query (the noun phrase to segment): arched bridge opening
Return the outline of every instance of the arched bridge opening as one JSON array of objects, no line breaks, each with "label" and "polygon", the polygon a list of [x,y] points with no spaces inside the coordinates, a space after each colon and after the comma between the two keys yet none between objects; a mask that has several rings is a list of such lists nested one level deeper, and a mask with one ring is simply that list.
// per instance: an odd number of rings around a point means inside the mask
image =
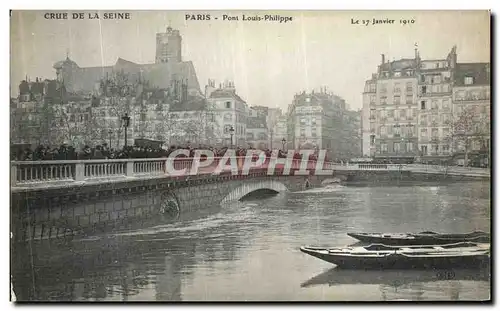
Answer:
[{"label": "arched bridge opening", "polygon": [[282,182],[270,180],[268,181],[250,182],[240,185],[234,189],[231,190],[223,199],[221,203],[234,202],[234,201],[247,200],[251,198],[258,198],[264,196],[276,195],[277,193],[286,192],[289,190]]},{"label": "arched bridge opening", "polygon": [[275,196],[280,192],[275,190],[266,188],[264,189],[259,189],[251,192],[245,195],[238,200],[240,201],[245,201],[263,199]]}]

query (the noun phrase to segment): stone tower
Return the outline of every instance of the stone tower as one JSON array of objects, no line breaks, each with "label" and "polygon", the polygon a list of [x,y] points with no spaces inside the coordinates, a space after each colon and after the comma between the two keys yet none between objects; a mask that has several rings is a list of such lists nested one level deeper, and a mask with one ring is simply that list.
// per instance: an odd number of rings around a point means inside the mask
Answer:
[{"label": "stone tower", "polygon": [[179,31],[174,29],[169,26],[164,33],[156,33],[156,54],[155,63],[161,63],[172,62],[177,63],[182,61],[181,48],[182,38]]}]

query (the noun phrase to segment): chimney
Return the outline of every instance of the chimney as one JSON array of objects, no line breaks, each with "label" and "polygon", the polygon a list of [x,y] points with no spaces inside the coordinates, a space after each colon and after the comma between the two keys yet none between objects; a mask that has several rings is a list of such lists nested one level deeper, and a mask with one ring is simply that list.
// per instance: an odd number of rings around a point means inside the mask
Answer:
[{"label": "chimney", "polygon": [[384,64],[385,62],[385,54],[381,54],[382,59],[381,57],[381,63]]}]

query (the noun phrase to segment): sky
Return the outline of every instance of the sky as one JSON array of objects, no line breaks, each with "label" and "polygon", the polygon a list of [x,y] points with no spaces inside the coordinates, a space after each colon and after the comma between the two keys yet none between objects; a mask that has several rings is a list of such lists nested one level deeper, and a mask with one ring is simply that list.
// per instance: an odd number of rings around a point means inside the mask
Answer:
[{"label": "sky", "polygon": [[[458,62],[490,62],[490,16],[489,11],[259,11],[130,11],[130,20],[115,20],[103,19],[103,11],[68,11],[69,20],[55,20],[43,18],[46,11],[13,11],[11,17],[11,96],[17,96],[19,82],[26,77],[55,78],[55,71],[52,67],[55,62],[65,59],[67,54],[81,67],[113,65],[119,57],[137,63],[153,63],[155,58],[155,33],[164,32],[168,25],[179,30],[182,36],[182,49],[183,61],[193,61],[202,91],[208,79],[215,79],[217,83],[227,80],[234,81],[237,93],[251,106],[261,105],[286,109],[293,99],[294,94],[304,91],[318,90],[322,87],[344,98],[350,109],[361,109],[364,83],[377,68],[381,61],[381,54],[386,54],[386,60],[395,60],[401,58],[413,58],[416,43],[422,59],[445,59],[453,45],[457,45]],[[242,21],[242,14],[249,16],[279,15],[293,19],[285,23],[260,21]],[[185,20],[185,14],[211,14],[211,20]],[[394,24],[371,24],[374,19],[394,19]],[[86,18],[82,20],[71,20],[71,13],[84,12]],[[223,14],[240,17],[238,21],[223,21]],[[101,19],[89,19],[87,14],[97,12]],[[362,25],[361,20],[370,20],[370,26]],[[413,23],[401,24],[400,20],[413,20]],[[361,24],[352,24],[356,20]]]}]

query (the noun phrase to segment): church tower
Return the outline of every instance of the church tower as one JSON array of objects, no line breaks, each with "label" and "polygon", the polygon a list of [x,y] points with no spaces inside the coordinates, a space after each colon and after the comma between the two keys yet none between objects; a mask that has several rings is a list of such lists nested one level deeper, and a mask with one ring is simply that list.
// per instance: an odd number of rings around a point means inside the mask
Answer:
[{"label": "church tower", "polygon": [[161,63],[172,62],[177,63],[182,61],[181,48],[182,38],[179,31],[172,28],[168,26],[165,33],[156,33],[156,54],[155,63]]}]

